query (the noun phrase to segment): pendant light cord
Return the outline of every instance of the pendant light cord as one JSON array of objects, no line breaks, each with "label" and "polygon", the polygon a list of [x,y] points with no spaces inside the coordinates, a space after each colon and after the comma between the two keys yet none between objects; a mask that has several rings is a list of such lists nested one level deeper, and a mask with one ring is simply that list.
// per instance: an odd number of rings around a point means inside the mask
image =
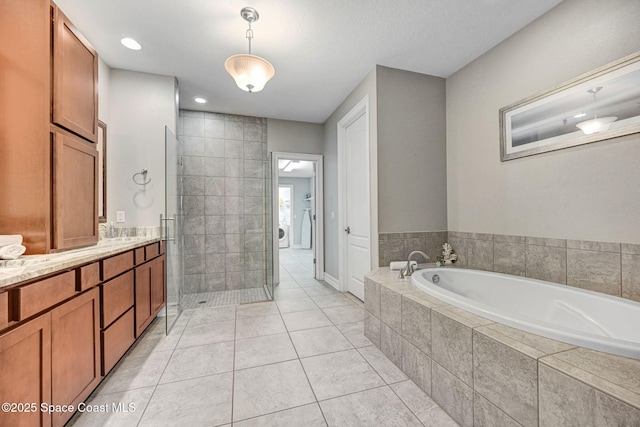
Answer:
[{"label": "pendant light cord", "polygon": [[249,26],[249,27],[246,31],[246,37],[248,40],[249,54],[252,54],[252,44],[253,32],[251,26],[253,19],[247,19]]}]

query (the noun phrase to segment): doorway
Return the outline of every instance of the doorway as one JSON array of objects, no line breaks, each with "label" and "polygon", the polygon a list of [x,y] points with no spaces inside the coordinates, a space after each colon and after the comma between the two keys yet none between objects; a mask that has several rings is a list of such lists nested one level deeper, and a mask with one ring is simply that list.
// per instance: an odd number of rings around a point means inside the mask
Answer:
[{"label": "doorway", "polygon": [[369,106],[368,97],[365,97],[338,122],[338,157],[339,223],[340,236],[339,247],[339,272],[342,291],[347,291],[364,301],[364,277],[370,270],[378,265],[377,193],[376,156],[376,148],[372,146],[369,133]]},{"label": "doorway", "polygon": [[273,228],[274,232],[273,247],[274,283],[280,283],[282,275],[285,280],[295,275],[296,280],[322,280],[324,272],[323,249],[322,194],[322,156],[296,153],[287,153],[273,152],[272,156],[273,188],[278,197],[274,198],[273,215]]}]

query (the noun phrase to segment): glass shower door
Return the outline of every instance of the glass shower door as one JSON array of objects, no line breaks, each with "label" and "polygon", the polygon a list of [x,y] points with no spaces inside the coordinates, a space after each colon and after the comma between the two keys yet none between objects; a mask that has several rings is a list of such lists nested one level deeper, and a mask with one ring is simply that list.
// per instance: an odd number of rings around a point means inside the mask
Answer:
[{"label": "glass shower door", "polygon": [[182,306],[184,266],[183,256],[184,250],[182,205],[183,196],[182,173],[182,144],[171,131],[168,127],[165,127],[165,211],[161,218],[161,237],[165,241],[166,253],[166,333],[170,331],[182,311]]}]

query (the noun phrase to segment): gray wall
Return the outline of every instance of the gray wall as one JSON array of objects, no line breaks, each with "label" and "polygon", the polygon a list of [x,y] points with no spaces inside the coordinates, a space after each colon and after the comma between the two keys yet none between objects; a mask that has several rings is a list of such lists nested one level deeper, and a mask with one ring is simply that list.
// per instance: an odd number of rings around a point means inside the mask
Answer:
[{"label": "gray wall", "polygon": [[[165,124],[175,133],[176,127],[176,115],[174,77],[114,69],[109,71],[108,88],[107,157],[107,220],[115,222],[116,216],[115,212],[121,210],[126,213],[126,222],[118,226],[159,226],[159,215],[164,212],[164,158]],[[144,187],[133,184],[132,175],[146,168],[152,183]],[[99,88],[104,89],[104,81]]]},{"label": "gray wall", "polygon": [[266,128],[265,119],[210,113],[180,110],[179,136],[185,146],[183,159],[185,276],[184,293],[196,293],[235,289],[262,287],[265,283],[265,259],[266,255],[265,232],[265,191],[268,166],[266,160]]},{"label": "gray wall", "polygon": [[323,154],[323,125],[321,124],[272,119],[267,119],[267,132],[268,136],[267,147],[268,151],[275,152],[285,152],[309,154]]},{"label": "gray wall", "polygon": [[300,246],[301,242],[301,231],[304,208],[312,208],[312,203],[309,201],[304,201],[305,195],[307,193],[311,194],[312,192],[311,184],[312,180],[311,178],[299,178],[279,177],[278,181],[280,185],[292,185],[293,187],[293,223],[293,242],[291,244]]},{"label": "gray wall", "polygon": [[377,66],[377,107],[378,187],[379,233],[421,231],[441,231],[447,229],[446,178],[446,128],[445,79],[407,71]]},{"label": "gray wall", "polygon": [[[337,124],[364,96],[369,95],[370,115],[370,139],[374,147],[377,141],[376,72],[374,67],[331,115],[324,124],[323,130],[324,140],[323,146],[324,162],[324,211],[325,225],[324,232],[325,272],[337,279],[339,278],[338,239],[338,178],[337,155]],[[332,219],[331,213],[335,213]]]},{"label": "gray wall", "polygon": [[638,195],[640,147],[640,138],[638,134],[500,163],[498,113],[500,108],[540,92],[625,56],[640,50],[640,2],[636,0],[567,0],[449,78],[447,82],[447,162],[448,222],[450,230],[547,237],[640,243],[640,199]]}]

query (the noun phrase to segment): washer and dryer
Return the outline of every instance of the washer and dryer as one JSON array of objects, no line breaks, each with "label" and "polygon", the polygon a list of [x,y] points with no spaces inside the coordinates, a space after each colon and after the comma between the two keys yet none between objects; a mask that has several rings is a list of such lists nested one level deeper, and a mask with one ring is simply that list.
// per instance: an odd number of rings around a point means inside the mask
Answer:
[{"label": "washer and dryer", "polygon": [[289,246],[289,225],[281,224],[280,223],[279,230],[279,248],[288,248]]}]

